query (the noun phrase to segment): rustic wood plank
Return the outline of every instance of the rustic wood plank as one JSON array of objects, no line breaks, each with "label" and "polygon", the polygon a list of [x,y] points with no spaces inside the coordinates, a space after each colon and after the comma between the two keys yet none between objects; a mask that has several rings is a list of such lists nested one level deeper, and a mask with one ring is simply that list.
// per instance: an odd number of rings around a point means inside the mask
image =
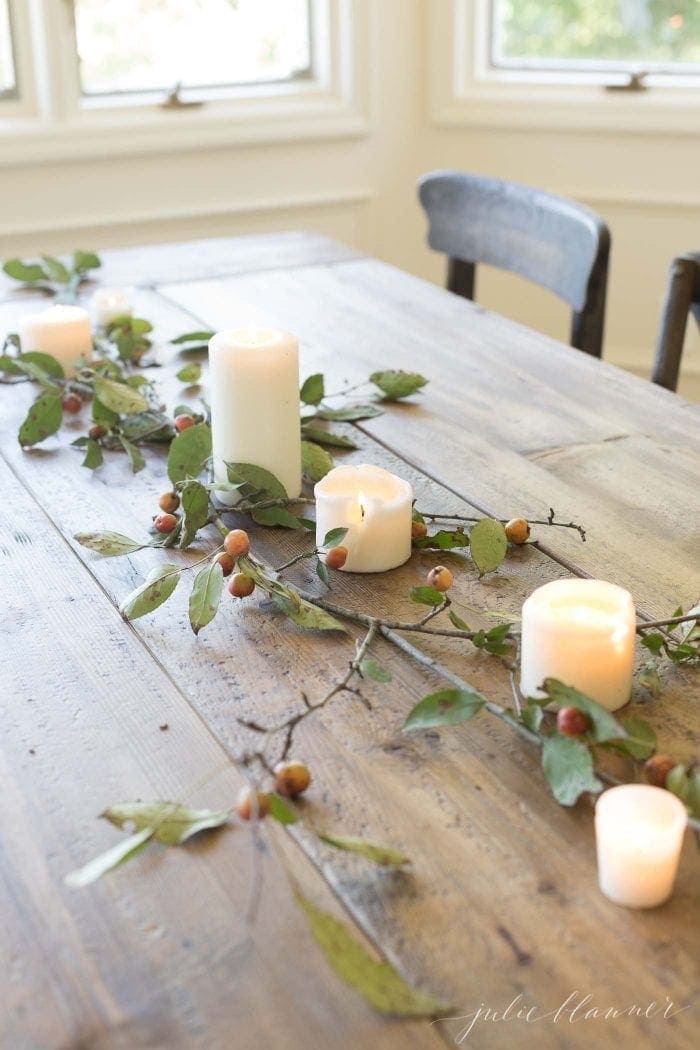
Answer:
[{"label": "rustic wood plank", "polygon": [[[300,839],[335,890],[407,975],[470,1009],[484,1000],[501,1009],[520,991],[543,1007],[555,1008],[574,988],[589,990],[606,1005],[657,998],[663,988],[677,1000],[692,995],[696,925],[691,912],[694,890],[692,848],[687,843],[678,891],[668,906],[654,914],[631,914],[613,907],[596,892],[590,809],[581,804],[574,812],[561,811],[551,800],[538,772],[536,756],[504,727],[483,717],[461,729],[407,739],[396,733],[411,704],[435,685],[435,679],[405,664],[381,646],[376,653],[394,672],[393,685],[372,692],[373,712],[343,699],[305,726],[298,749],[312,763],[317,783],[303,810],[316,826],[385,839],[404,849],[415,859],[413,876],[379,876],[358,861],[336,855],[302,833]],[[271,721],[298,705],[301,686],[318,694],[347,658],[348,648],[334,639],[309,638],[249,603],[230,607],[195,642],[186,624],[184,589],[164,611],[135,625],[135,632],[177,679],[210,726],[232,748],[245,741],[235,722],[237,714]],[[26,483],[41,496],[65,536],[80,528],[116,526],[128,532],[144,527],[159,487],[147,473],[129,478],[123,460],[114,457],[103,475],[85,479],[64,442],[51,453],[23,453],[10,447],[13,419],[9,417],[2,442]],[[456,599],[482,616],[495,608],[515,612],[531,588],[563,571],[531,547],[517,553],[497,576],[480,585],[468,569],[460,575]],[[434,649],[471,681],[497,698],[507,696],[508,682],[497,661],[442,645]],[[152,562],[152,553],[106,562],[79,552],[114,601],[122,597]],[[422,575],[430,559],[423,555],[404,569],[373,581],[376,605],[398,612],[408,608],[402,596]],[[653,1046],[660,1033],[671,1031],[679,1046],[690,1045],[689,1014],[682,1014],[671,1029],[634,1021],[617,1037],[623,1045]],[[419,496],[441,510],[465,505],[371,444],[361,454],[412,475]],[[518,1032],[518,1046],[584,1046],[590,1035],[576,1037],[553,1026]],[[661,724],[675,720],[674,741],[690,730],[691,722],[666,693],[661,705],[651,705]],[[367,581],[344,577],[334,587],[341,600],[367,602]],[[289,550],[290,536],[263,532],[255,537],[262,553]],[[163,312],[158,321],[175,332],[188,318]],[[389,415],[406,425],[416,411],[396,408]],[[502,1046],[513,1030],[506,1030],[482,1045]]]},{"label": "rustic wood plank", "polygon": [[[231,1031],[240,1050],[280,1045],[280,1032],[295,1045],[353,1047],[360,1038],[380,1047],[436,1047],[441,1041],[428,1024],[382,1021],[333,975],[312,939],[274,855],[260,856],[264,882],[261,915],[249,943],[243,920],[251,879],[251,843],[247,829],[235,829],[170,852],[156,846],[92,888],[80,891],[63,886],[63,875],[119,840],[116,830],[95,818],[100,809],[120,799],[188,796],[191,805],[229,806],[242,783],[226,756],[174,683],[145,650],[33,500],[0,459],[3,586],[5,634],[0,659],[8,726],[1,754],[3,847],[0,870],[4,894],[0,1042],[10,1050],[151,1046],[219,1048],[231,1046]],[[319,878],[294,846],[287,856],[305,892],[324,908],[338,909]],[[303,967],[289,965],[290,954],[304,959]]]}]

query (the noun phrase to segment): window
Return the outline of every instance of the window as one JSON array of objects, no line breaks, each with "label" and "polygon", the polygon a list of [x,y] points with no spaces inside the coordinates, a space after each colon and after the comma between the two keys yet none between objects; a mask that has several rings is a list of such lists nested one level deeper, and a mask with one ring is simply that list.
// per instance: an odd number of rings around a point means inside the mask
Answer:
[{"label": "window", "polygon": [[84,96],[139,94],[158,92],[162,97],[178,85],[185,96],[193,90],[196,96],[213,96],[227,87],[288,81],[312,75],[310,0],[74,0],[81,90]]},{"label": "window", "polygon": [[700,0],[492,0],[491,17],[490,62],[494,69],[528,71],[639,72],[675,75],[700,74]]},{"label": "window", "polygon": [[7,98],[14,98],[16,94],[16,82],[13,49],[13,41],[10,20],[10,13],[7,0],[0,0],[0,99]]}]

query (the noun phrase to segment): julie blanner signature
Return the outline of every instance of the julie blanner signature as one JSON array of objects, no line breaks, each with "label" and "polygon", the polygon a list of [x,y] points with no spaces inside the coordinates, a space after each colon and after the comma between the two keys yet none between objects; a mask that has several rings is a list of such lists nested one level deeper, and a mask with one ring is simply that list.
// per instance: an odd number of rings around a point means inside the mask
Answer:
[{"label": "julie blanner signature", "polygon": [[503,1009],[494,1008],[482,1003],[475,1010],[460,1016],[440,1018],[441,1023],[461,1025],[454,1037],[454,1044],[459,1045],[465,1042],[478,1026],[486,1024],[516,1022],[531,1024],[546,1022],[557,1024],[574,1024],[589,1021],[610,1021],[628,1018],[668,1020],[690,1009],[690,1006],[677,1006],[667,995],[664,1002],[653,1001],[646,1004],[633,1004],[622,1006],[597,1004],[592,994],[583,994],[576,990],[554,1009],[544,1011],[538,1004],[528,1003],[525,994],[519,994]]}]

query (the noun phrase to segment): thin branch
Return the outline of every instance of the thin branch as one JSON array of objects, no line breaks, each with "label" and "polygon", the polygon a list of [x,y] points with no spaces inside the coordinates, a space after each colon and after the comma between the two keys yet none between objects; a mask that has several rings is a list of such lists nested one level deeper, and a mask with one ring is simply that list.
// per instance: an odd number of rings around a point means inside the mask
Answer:
[{"label": "thin branch", "polygon": [[[530,525],[542,525],[572,529],[578,532],[582,541],[586,542],[586,532],[582,526],[572,521],[568,523],[555,520],[554,510],[550,508],[550,515],[545,519],[526,519]],[[474,517],[455,514],[448,514],[432,512],[427,512],[415,509],[422,517],[431,521],[454,521],[472,523],[476,523],[484,519],[484,515]],[[512,519],[495,519],[506,525]]]},{"label": "thin branch", "polygon": [[700,625],[700,613],[697,612],[669,618],[664,620],[648,621],[641,621],[636,624],[636,632],[643,635],[646,630],[671,626],[683,623],[695,621]]}]

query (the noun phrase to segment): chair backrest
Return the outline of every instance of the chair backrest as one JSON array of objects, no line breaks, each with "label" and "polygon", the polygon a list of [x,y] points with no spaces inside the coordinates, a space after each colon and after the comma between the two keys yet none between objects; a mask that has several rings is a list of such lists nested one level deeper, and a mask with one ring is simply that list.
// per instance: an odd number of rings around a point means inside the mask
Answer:
[{"label": "chair backrest", "polygon": [[690,252],[676,258],[671,263],[665,297],[663,302],[652,377],[653,382],[675,391],[677,386],[689,312],[693,314],[700,328],[700,252]]},{"label": "chair backrest", "polygon": [[585,207],[571,200],[513,182],[455,171],[438,171],[424,176],[419,180],[419,197],[429,219],[428,243],[431,247],[448,255],[450,262],[448,287],[469,298],[473,296],[473,266],[480,262],[519,274],[550,290],[570,305],[574,313],[571,344],[597,356],[601,354],[610,241],[609,231],[601,218]]}]

